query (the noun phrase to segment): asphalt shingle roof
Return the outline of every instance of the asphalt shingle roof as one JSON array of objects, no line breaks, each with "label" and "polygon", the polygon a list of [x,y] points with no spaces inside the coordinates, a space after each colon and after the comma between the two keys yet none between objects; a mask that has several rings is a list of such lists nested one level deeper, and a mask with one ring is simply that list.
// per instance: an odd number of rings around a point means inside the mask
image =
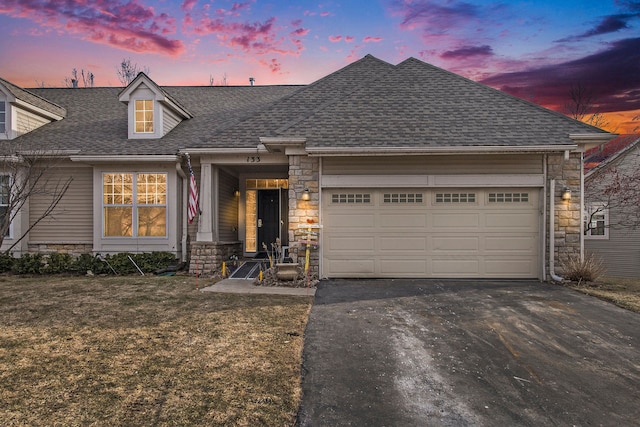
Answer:
[{"label": "asphalt shingle roof", "polygon": [[381,148],[394,147],[509,146],[529,146],[575,144],[568,136],[573,133],[605,133],[603,131],[567,117],[415,59],[411,58],[396,66],[392,71],[381,75],[375,80],[359,87],[354,91],[297,122],[279,130],[278,135],[294,137],[307,137],[307,147],[368,147]]},{"label": "asphalt shingle roof", "polygon": [[66,109],[27,90],[21,88],[1,78],[0,77],[0,82],[15,98],[53,114],[60,116],[66,116]]},{"label": "asphalt shingle roof", "polygon": [[174,154],[180,149],[207,138],[217,129],[248,115],[295,91],[300,86],[258,86],[250,87],[212,86],[192,87],[163,87],[161,88],[187,108],[195,117],[183,121],[170,132],[161,139],[128,139],[128,130],[127,105],[118,101],[118,95],[122,89],[112,87],[64,89],[47,88],[43,89],[31,89],[38,95],[67,107],[68,115],[65,119],[42,127],[20,137],[20,142],[25,145],[46,147],[57,150],[73,150],[85,155],[117,155]]},{"label": "asphalt shingle roof", "polygon": [[20,137],[22,142],[63,150],[75,150],[86,155],[135,154],[175,154],[179,149],[257,147],[260,137],[302,137],[307,139],[307,147],[320,149],[330,147],[341,149],[448,147],[573,145],[570,134],[606,133],[601,130],[415,59],[411,58],[395,66],[369,55],[307,86],[177,87],[160,87],[195,117],[184,121],[161,139],[128,140],[127,135],[127,106],[117,100],[122,88],[32,89],[26,93],[66,108],[68,117],[60,121],[49,124]]}]

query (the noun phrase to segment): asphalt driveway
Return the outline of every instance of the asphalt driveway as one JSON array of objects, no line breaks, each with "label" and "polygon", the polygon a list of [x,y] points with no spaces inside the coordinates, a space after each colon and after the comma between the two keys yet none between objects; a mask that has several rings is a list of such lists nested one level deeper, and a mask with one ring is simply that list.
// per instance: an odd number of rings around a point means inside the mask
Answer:
[{"label": "asphalt driveway", "polygon": [[530,281],[380,280],[330,280],[319,283],[306,332],[303,359],[303,397],[298,416],[299,426],[640,426],[640,315],[563,287]]}]

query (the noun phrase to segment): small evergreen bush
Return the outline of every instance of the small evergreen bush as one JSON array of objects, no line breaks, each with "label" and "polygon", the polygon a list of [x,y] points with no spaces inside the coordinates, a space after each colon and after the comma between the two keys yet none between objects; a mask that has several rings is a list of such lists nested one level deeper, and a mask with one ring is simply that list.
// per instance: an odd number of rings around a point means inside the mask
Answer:
[{"label": "small evergreen bush", "polygon": [[43,255],[36,253],[37,254],[24,253],[20,258],[16,258],[13,263],[12,268],[12,272],[19,274],[42,274],[44,270]]},{"label": "small evergreen bush", "polygon": [[14,263],[15,259],[12,255],[13,254],[5,253],[0,253],[0,273],[3,273],[11,271]]}]

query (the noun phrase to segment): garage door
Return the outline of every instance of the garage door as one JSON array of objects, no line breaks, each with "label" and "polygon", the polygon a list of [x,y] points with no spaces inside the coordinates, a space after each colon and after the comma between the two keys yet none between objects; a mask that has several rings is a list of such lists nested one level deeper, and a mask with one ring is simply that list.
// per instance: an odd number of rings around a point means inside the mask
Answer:
[{"label": "garage door", "polygon": [[323,191],[323,274],[327,277],[371,277],[534,278],[539,276],[539,189],[343,189],[331,188]]}]

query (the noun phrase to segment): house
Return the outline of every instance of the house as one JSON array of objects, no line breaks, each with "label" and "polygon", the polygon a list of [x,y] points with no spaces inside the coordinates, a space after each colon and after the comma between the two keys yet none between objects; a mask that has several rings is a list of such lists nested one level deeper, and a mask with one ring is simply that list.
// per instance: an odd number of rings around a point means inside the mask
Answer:
[{"label": "house", "polygon": [[595,254],[603,263],[606,269],[606,275],[617,277],[640,277],[640,222],[638,204],[640,193],[640,137],[636,135],[623,135],[585,153],[584,167],[585,171],[585,250],[587,254]]},{"label": "house", "polygon": [[[127,88],[20,89],[0,80],[0,95],[5,104],[8,143],[57,158],[52,175],[74,179],[54,215],[36,224],[16,252],[63,250],[94,253],[168,251],[190,261],[191,272],[209,273],[232,255],[252,257],[278,239],[295,256],[305,258],[301,246],[312,226],[318,242],[310,254],[311,269],[321,277],[425,277],[556,278],[568,258],[582,255],[582,153],[612,138],[611,134],[412,58],[393,65],[369,55],[307,86],[161,87],[142,72]],[[189,158],[199,187],[199,214],[192,224],[187,221]],[[49,122],[27,132],[14,130],[13,118],[22,110],[37,111]],[[5,244],[41,212],[45,204],[34,195]]]}]

